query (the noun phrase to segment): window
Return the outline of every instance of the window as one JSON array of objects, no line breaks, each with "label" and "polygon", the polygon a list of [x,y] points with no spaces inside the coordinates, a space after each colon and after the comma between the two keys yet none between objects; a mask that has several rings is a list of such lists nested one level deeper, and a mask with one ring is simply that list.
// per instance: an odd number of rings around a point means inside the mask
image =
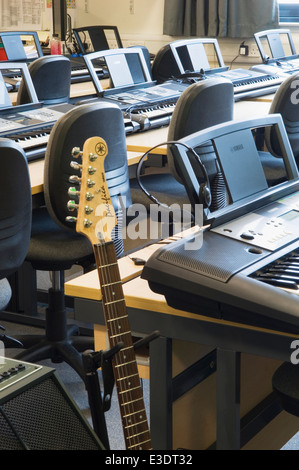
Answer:
[{"label": "window", "polygon": [[297,0],[278,0],[279,5],[279,9],[280,23],[295,23],[299,22],[299,1]]}]

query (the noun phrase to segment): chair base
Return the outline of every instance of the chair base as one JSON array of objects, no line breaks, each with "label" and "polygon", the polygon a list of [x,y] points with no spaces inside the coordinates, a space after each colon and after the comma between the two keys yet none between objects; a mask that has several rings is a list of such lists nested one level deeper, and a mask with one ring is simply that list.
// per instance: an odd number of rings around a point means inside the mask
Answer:
[{"label": "chair base", "polygon": [[70,365],[84,381],[84,374],[82,357],[81,352],[94,348],[94,341],[93,337],[80,336],[78,325],[67,325],[67,317],[64,302],[64,292],[61,290],[56,290],[50,287],[49,292],[49,305],[46,311],[46,329],[44,335],[28,335],[20,336],[16,338],[22,343],[25,350],[19,353],[15,358],[35,363],[45,359],[49,359],[54,363],[59,363],[64,361]]},{"label": "chair base", "polygon": [[45,336],[29,335],[24,338],[21,338],[24,347],[30,347],[15,356],[15,359],[21,359],[29,362],[36,363],[42,360],[49,359],[54,363],[60,363],[64,361],[74,369],[84,381],[85,377],[81,352],[89,349],[93,349],[93,338],[76,336],[71,336],[77,328],[76,326],[71,326],[68,330],[68,334],[66,338],[60,341],[52,341]]}]

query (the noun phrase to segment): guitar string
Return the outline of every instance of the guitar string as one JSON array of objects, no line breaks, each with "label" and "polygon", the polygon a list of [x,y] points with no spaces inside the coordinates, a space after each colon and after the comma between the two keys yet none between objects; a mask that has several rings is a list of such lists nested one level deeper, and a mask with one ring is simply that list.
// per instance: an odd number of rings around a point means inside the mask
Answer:
[{"label": "guitar string", "polygon": [[[107,295],[106,301],[113,299],[114,286],[115,280],[111,277],[112,270],[106,268],[102,270],[103,279],[105,277],[104,283],[106,284],[105,291],[106,297]],[[109,318],[118,318],[119,312],[116,304],[105,304],[106,308]],[[102,247],[103,259],[102,265],[108,265],[110,262],[110,256],[108,256],[108,249],[106,245]],[[125,413],[130,415],[134,411],[133,404],[130,403],[133,399],[131,392],[125,392],[129,400],[129,404],[125,406],[129,413]],[[119,331],[117,328],[117,322],[112,321],[109,326],[112,335],[120,335]],[[131,446],[138,445],[135,438],[131,438],[127,435],[127,440]],[[119,391],[123,391],[127,389],[126,383],[118,382],[118,387]],[[118,357],[121,365],[124,361],[124,356],[123,352],[119,352]],[[122,366],[127,378],[128,372],[126,365]],[[116,356],[116,363],[118,362]],[[125,388],[122,387],[123,384]],[[122,412],[125,410],[121,410]],[[126,418],[126,422],[128,421]],[[126,433],[128,434],[128,430]]]},{"label": "guitar string", "polygon": [[[111,277],[111,269],[102,268],[101,271],[102,276],[105,287],[105,292],[111,301],[113,301],[114,291],[115,287],[114,287],[116,280]],[[119,391],[124,391],[129,401],[126,407],[132,423],[132,417],[135,412],[133,404],[136,400],[133,396],[133,391],[131,390],[126,391],[128,387],[126,383],[118,382]],[[139,417],[139,422],[135,422],[136,416],[134,418],[132,425],[132,430],[136,428],[136,435],[129,437],[129,431],[127,431],[130,442],[130,446],[133,447],[139,445],[138,427],[141,418]],[[110,318],[118,318],[119,314],[117,303],[111,303],[105,305]],[[103,260],[102,265],[108,265],[110,261],[109,259],[107,245],[102,245],[102,258]],[[129,374],[128,367],[124,362],[125,356],[124,352],[120,351],[118,356],[122,364],[121,366],[126,374],[126,378]],[[110,330],[113,335],[120,335],[117,322],[112,321],[109,326]],[[144,404],[139,375],[138,376],[138,389],[140,386],[141,398],[144,408]],[[124,297],[122,287],[120,287],[123,301],[124,301]],[[142,416],[144,412],[144,418],[146,421],[146,413],[144,409]],[[134,359],[134,350],[132,350],[133,357]],[[133,348],[133,344],[128,346]],[[115,269],[119,268],[115,265]],[[147,429],[144,434],[149,430]]]},{"label": "guitar string", "polygon": [[[124,393],[126,393],[127,400],[129,400],[129,404],[125,407],[129,411],[129,415],[132,415],[132,412],[134,412],[134,408],[133,403],[135,400],[130,390]],[[108,270],[108,274],[110,275],[108,288],[109,292],[109,300],[114,298],[113,297],[114,288],[113,284],[115,281],[115,279],[111,277],[113,270]],[[119,314],[119,304],[109,304],[107,307],[110,312],[110,315],[113,315],[113,318],[118,318]],[[129,437],[130,433],[127,429],[127,437],[131,446],[135,446],[139,444],[138,435],[135,437]],[[111,331],[118,336],[119,332],[116,322],[112,322],[112,327]],[[120,385],[119,389],[124,391],[128,389],[128,384],[120,382],[119,385]],[[119,353],[119,359],[121,364],[123,364],[125,359],[125,355],[123,351]],[[122,367],[126,375],[128,377],[128,369],[125,363]],[[138,432],[138,422],[136,423],[134,419],[134,425],[132,429],[137,428],[136,431]],[[120,293],[123,300],[124,296],[123,297],[122,286]],[[118,266],[113,267],[117,273]],[[113,250],[113,244],[108,248]],[[134,359],[134,353],[132,349],[132,354]],[[106,257],[107,260],[111,258],[108,255],[108,258]],[[131,421],[132,416],[130,416]],[[119,276],[116,277],[119,278]],[[127,321],[128,324],[128,318]]]}]

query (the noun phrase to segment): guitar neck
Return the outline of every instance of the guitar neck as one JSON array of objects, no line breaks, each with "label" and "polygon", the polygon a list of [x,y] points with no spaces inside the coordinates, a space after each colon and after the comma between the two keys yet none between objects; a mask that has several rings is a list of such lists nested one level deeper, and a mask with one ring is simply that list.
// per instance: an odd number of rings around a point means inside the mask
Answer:
[{"label": "guitar neck", "polygon": [[119,343],[123,343],[122,349],[114,355],[112,362],[125,440],[127,450],[148,450],[152,449],[150,435],[144,403],[143,394],[141,386],[129,322],[125,302],[119,270],[113,242],[107,242],[102,244],[94,245],[94,249],[100,284],[101,286],[103,307],[109,342],[111,348]]}]

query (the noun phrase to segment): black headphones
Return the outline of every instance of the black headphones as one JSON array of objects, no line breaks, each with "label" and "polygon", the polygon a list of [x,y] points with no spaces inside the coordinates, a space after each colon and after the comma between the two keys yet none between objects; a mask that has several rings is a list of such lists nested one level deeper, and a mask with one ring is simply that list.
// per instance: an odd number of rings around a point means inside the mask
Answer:
[{"label": "black headphones", "polygon": [[201,204],[203,204],[204,208],[209,208],[211,204],[212,200],[210,184],[208,175],[206,169],[199,156],[193,148],[179,141],[168,141],[156,145],[143,154],[137,166],[136,173],[136,178],[139,185],[143,192],[155,203],[164,207],[168,208],[167,204],[164,204],[157,200],[157,198],[148,192],[141,182],[140,178],[142,165],[145,159],[152,151],[158,147],[165,145],[181,145],[185,147],[189,151],[193,154],[200,167],[206,181],[200,185],[199,194],[199,200]]}]

